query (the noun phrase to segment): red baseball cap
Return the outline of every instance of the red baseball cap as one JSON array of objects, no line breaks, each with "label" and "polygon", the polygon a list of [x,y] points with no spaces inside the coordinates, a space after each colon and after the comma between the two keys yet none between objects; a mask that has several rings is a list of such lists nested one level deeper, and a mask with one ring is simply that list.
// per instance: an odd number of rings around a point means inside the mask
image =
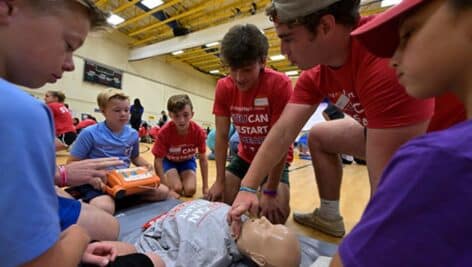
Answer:
[{"label": "red baseball cap", "polygon": [[425,0],[403,0],[402,2],[388,9],[371,20],[353,31],[351,35],[359,40],[369,51],[377,56],[387,58],[392,57],[399,44],[399,29],[401,19],[404,15],[423,3],[428,2]]}]

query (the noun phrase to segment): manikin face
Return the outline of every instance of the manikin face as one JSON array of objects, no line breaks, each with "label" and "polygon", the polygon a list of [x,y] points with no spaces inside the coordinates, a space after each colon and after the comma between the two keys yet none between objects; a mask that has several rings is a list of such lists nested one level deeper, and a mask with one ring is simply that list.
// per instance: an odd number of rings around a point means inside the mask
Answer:
[{"label": "manikin face", "polygon": [[192,119],[194,114],[192,110],[191,109],[190,105],[185,105],[185,107],[181,110],[175,113],[173,112],[169,112],[170,117],[174,122],[177,128],[178,132],[186,132],[189,126],[189,123],[191,119]]},{"label": "manikin face", "polygon": [[275,27],[277,34],[281,41],[281,53],[287,56],[290,62],[303,70],[309,69],[319,64],[323,64],[326,61],[324,57],[325,48],[322,41],[312,32],[310,32],[304,25],[294,25],[290,27],[286,24],[275,23]]},{"label": "manikin face", "polygon": [[258,84],[261,71],[264,67],[265,63],[257,61],[257,62],[251,64],[243,67],[238,68],[230,67],[230,75],[239,90],[246,91],[254,87]]},{"label": "manikin face", "polygon": [[0,48],[0,76],[11,82],[32,88],[42,87],[46,83],[54,83],[60,79],[65,71],[74,71],[72,53],[82,45],[90,28],[90,23],[86,13],[86,9],[79,4],[75,7],[68,8],[48,14],[42,14],[30,7],[26,0],[0,1],[0,34],[2,41]]},{"label": "manikin face", "polygon": [[122,130],[124,126],[128,123],[130,117],[129,106],[130,105],[129,100],[123,99],[113,98],[108,101],[107,106],[101,111],[106,119],[106,123],[110,129],[114,132],[118,132]]},{"label": "manikin face", "polygon": [[285,225],[273,225],[264,217],[257,219],[249,219],[243,223],[241,233],[237,241],[238,249],[245,255],[250,258],[260,266],[283,267],[290,267],[299,266],[301,257],[299,243],[294,233],[289,230]]},{"label": "manikin face", "polygon": [[429,2],[407,15],[400,27],[400,44],[392,60],[392,66],[396,69],[400,83],[404,85],[410,95],[420,98],[425,98],[438,95],[447,90],[457,90],[464,87],[464,80],[471,76],[472,46],[472,23],[471,12],[455,13],[444,0],[435,0]]}]

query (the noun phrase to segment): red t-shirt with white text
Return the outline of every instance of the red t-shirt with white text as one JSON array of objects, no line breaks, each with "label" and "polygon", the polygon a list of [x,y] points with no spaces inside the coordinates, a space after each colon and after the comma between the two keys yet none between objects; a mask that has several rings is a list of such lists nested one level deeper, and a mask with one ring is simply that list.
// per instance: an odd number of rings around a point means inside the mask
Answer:
[{"label": "red t-shirt with white text", "polygon": [[160,130],[157,136],[157,139],[153,147],[152,152],[156,158],[166,158],[171,161],[179,162],[191,159],[196,154],[198,148],[198,153],[202,154],[206,152],[206,136],[205,131],[196,123],[190,120],[188,131],[186,135],[180,135],[177,131],[176,124],[172,121],[168,121]]},{"label": "red t-shirt with white text", "polygon": [[[247,162],[251,162],[260,146],[271,128],[279,118],[285,106],[288,102],[291,96],[292,90],[291,80],[284,74],[266,68],[260,73],[258,85],[246,91],[239,90],[230,76],[220,79],[217,84],[213,109],[213,113],[217,116],[231,117],[239,136],[240,142],[238,146],[238,156]],[[291,146],[287,158],[287,162],[291,162],[293,158],[293,149]]]},{"label": "red t-shirt with white text", "polygon": [[63,103],[56,102],[52,102],[47,104],[53,114],[55,127],[55,132],[56,136],[69,132],[76,132],[73,122],[72,116],[67,108]]},{"label": "red t-shirt with white text", "polygon": [[[355,39],[351,38],[350,53],[345,64],[337,69],[324,65],[320,65],[303,72],[298,80],[290,102],[292,103],[316,105],[325,97],[364,126],[371,128],[389,128],[406,126],[424,121],[432,117],[434,106],[434,99],[420,100],[408,95],[403,87],[398,82],[395,72],[389,65],[389,59],[378,58],[369,52]],[[364,23],[369,19],[362,18],[360,25]]]}]

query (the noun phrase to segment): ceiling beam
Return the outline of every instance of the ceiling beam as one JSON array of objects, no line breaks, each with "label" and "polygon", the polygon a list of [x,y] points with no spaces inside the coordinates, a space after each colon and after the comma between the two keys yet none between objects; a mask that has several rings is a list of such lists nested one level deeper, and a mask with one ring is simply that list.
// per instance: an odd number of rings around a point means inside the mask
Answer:
[{"label": "ceiling beam", "polygon": [[265,12],[260,12],[260,13],[227,23],[199,31],[183,36],[176,37],[171,39],[150,45],[138,48],[131,49],[128,60],[139,60],[155,56],[166,54],[175,51],[199,46],[216,41],[220,41],[230,28],[235,25],[248,23],[256,25],[263,30],[274,26],[272,23],[264,13]]}]

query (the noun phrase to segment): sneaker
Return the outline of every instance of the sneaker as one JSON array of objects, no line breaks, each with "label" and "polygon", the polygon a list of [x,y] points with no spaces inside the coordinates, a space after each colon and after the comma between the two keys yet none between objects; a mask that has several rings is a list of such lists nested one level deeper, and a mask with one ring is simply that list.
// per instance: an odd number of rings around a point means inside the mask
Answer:
[{"label": "sneaker", "polygon": [[315,229],[327,234],[337,237],[343,237],[345,234],[345,228],[342,216],[334,220],[330,220],[323,218],[319,215],[319,209],[317,208],[311,213],[295,213],[294,211],[293,217],[295,221],[301,224]]}]

